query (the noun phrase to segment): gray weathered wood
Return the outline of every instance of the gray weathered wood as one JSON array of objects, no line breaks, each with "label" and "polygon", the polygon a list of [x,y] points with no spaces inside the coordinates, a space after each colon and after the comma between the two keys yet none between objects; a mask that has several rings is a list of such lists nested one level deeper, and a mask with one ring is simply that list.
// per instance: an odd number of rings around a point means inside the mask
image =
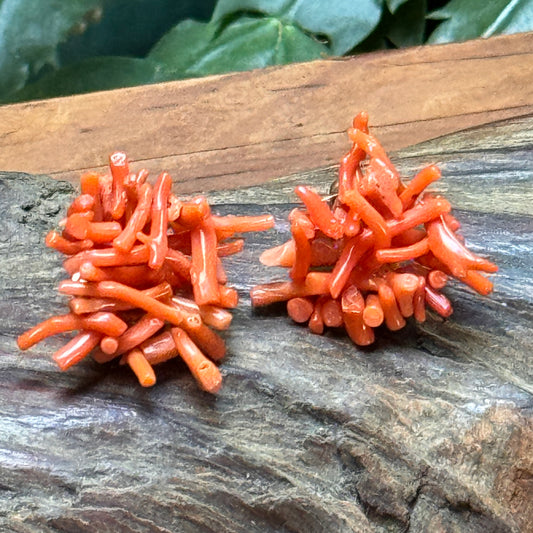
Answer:
[{"label": "gray weathered wood", "polygon": [[311,181],[326,190],[334,176],[333,169],[288,178],[252,189],[217,193],[211,196],[221,213],[275,213],[278,222],[274,231],[250,236],[244,253],[227,261],[230,279],[243,296],[227,336],[229,355],[221,366],[225,381],[221,393],[215,398],[199,391],[183,364],[176,360],[158,368],[158,385],[143,391],[126,368],[87,361],[62,374],[49,357],[65,338],[52,339],[21,355],[13,342],[18,333],[53,313],[63,312],[64,302],[53,286],[62,277],[59,258],[41,244],[44,234],[58,219],[72,191],[70,185],[43,177],[0,173],[0,266],[2,273],[0,312],[0,530],[23,532],[59,531],[248,532],[285,531],[310,532],[533,532],[533,327],[533,119],[525,118],[447,137],[402,151],[395,159],[404,176],[430,162],[440,162],[445,175],[438,187],[456,204],[465,235],[473,250],[482,250],[500,265],[492,298],[482,298],[456,285],[447,290],[456,311],[446,322],[433,317],[420,327],[412,324],[399,333],[382,332],[372,349],[356,349],[343,334],[331,332],[320,338],[291,323],[280,308],[251,312],[247,292],[252,284],[285,274],[280,270],[264,268],[256,263],[260,250],[287,239],[286,216],[294,199],[291,190],[296,182]]}]

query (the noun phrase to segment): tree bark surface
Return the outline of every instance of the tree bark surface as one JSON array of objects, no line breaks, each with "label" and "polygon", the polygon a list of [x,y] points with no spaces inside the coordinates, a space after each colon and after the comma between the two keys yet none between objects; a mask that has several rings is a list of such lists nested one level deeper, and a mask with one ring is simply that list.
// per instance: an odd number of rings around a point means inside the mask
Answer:
[{"label": "tree bark surface", "polygon": [[358,349],[340,331],[317,336],[290,322],[281,307],[251,312],[248,292],[251,286],[286,273],[258,265],[259,251],[288,239],[287,215],[297,200],[291,191],[296,183],[307,182],[326,192],[335,176],[335,167],[289,177],[257,187],[212,193],[210,197],[219,213],[256,214],[271,211],[277,219],[275,230],[250,236],[243,253],[226,261],[230,281],[242,295],[227,337],[228,355],[221,365],[224,385],[217,397],[200,392],[184,364],[176,359],[158,368],[158,385],[142,390],[128,368],[86,360],[62,374],[51,359],[51,353],[65,342],[65,337],[53,338],[22,354],[15,348],[16,335],[51,315],[64,312],[65,302],[55,289],[63,275],[59,256],[43,245],[44,234],[57,223],[74,191],[72,184],[47,177],[0,172],[0,267],[2,271],[0,306],[0,530],[11,532],[329,532],[429,532],[520,533],[533,531],[533,244],[533,119],[527,116],[456,134],[402,150],[392,158],[405,177],[427,164],[439,162],[444,174],[436,188],[451,200],[468,244],[500,265],[493,296],[485,299],[456,284],[447,290],[456,312],[446,321],[432,315],[423,325],[411,324],[397,334],[379,330],[377,343],[369,349]]}]

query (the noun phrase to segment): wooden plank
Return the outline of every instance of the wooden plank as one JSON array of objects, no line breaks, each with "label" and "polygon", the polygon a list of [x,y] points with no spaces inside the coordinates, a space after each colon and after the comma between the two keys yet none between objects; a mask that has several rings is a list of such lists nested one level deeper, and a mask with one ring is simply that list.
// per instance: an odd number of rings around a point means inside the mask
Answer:
[{"label": "wooden plank", "polygon": [[104,165],[107,154],[116,149],[125,149],[133,161],[148,165],[155,170],[168,169],[181,184],[183,191],[224,188],[260,183],[275,177],[327,165],[337,161],[346,144],[344,132],[356,110],[368,109],[375,130],[388,149],[396,149],[468,127],[533,112],[533,32],[454,44],[375,53],[349,58],[333,59],[246,72],[0,107],[0,169],[47,173],[62,179],[76,179],[80,171]]}]

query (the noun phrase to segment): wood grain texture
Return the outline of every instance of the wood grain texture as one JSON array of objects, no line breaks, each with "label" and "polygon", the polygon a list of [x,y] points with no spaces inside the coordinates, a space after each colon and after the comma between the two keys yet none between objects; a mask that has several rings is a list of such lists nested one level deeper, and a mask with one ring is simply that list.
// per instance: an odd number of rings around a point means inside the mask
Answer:
[{"label": "wood grain texture", "polygon": [[288,238],[287,215],[293,205],[292,186],[305,178],[326,191],[335,175],[335,168],[287,178],[266,185],[211,194],[220,214],[273,212],[278,220],[274,231],[250,236],[243,254],[225,261],[230,279],[243,297],[226,337],[229,354],[221,366],[225,382],[217,398],[201,393],[183,365],[176,360],[158,368],[158,386],[142,391],[126,368],[85,362],[61,374],[49,355],[66,340],[55,338],[20,355],[13,340],[25,328],[65,307],[53,285],[62,277],[59,258],[41,244],[44,234],[61,216],[64,205],[73,192],[69,183],[23,174],[0,174],[0,264],[3,274],[0,303],[0,427],[0,530],[8,532],[218,532],[384,533],[417,532],[521,533],[533,531],[533,202],[533,118],[506,122],[426,143],[399,153],[394,159],[404,176],[427,163],[441,160],[444,176],[439,186],[455,204],[471,249],[484,252],[500,265],[493,297],[484,299],[456,285],[447,290],[456,311],[447,321],[434,318],[396,333],[383,331],[372,349],[356,349],[341,332],[319,337],[290,322],[280,308],[251,313],[247,294],[253,281],[263,282],[282,272],[260,267],[256,261],[261,250]]},{"label": "wood grain texture", "polygon": [[397,149],[451,132],[501,119],[533,112],[533,36],[529,33],[453,44],[375,53],[351,58],[327,60],[239,73],[0,107],[0,169],[49,174],[61,179],[76,180],[80,170],[104,166],[106,155],[117,149],[126,150],[133,161],[157,171],[169,170],[184,192],[250,185],[292,173],[322,167],[337,161],[345,141],[344,133],[353,115],[361,109],[369,110],[374,130],[389,150]]}]

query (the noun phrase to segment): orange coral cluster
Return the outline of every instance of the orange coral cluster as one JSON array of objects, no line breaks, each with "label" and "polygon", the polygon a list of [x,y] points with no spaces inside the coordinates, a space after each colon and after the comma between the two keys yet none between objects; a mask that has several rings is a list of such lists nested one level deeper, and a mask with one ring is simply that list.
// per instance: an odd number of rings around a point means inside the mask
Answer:
[{"label": "orange coral cluster", "polygon": [[81,194],[72,202],[62,223],[62,231],[51,231],[46,237],[46,244],[69,257],[63,263],[70,278],[59,283],[59,292],[70,296],[70,313],[49,318],[18,337],[18,346],[24,350],[51,335],[72,331],[80,332],[53,355],[54,359],[63,371],[92,353],[94,360],[103,363],[119,357],[121,363],[130,365],[142,386],[151,386],[157,381],[152,366],[180,355],[202,388],[214,394],[221,386],[221,375],[215,363],[225,356],[225,342],[215,331],[229,328],[232,316],[227,309],[237,307],[238,297],[237,291],[227,285],[227,277],[220,258],[241,251],[245,241],[233,237],[238,233],[271,228],[274,221],[270,215],[255,217],[214,216],[205,197],[200,196],[184,202],[171,192],[172,180],[167,172],[160,174],[153,186],[147,182],[148,172],[131,173],[125,153],[116,152],[110,156],[110,174],[87,173],[81,177]]},{"label": "orange coral cluster", "polygon": [[374,329],[383,323],[392,331],[404,328],[407,318],[412,316],[421,323],[426,319],[426,305],[445,318],[453,312],[450,301],[441,291],[451,275],[483,295],[491,292],[493,283],[480,272],[496,272],[498,266],[466,249],[457,231],[460,223],[450,214],[451,206],[447,200],[425,190],[429,185],[441,177],[440,169],[433,165],[425,168],[405,185],[382,146],[368,131],[368,115],[363,112],[356,116],[348,133],[353,144],[351,149],[341,160],[336,198],[331,206],[312,189],[305,186],[297,186],[296,193],[305,206],[294,209],[289,216],[292,238],[284,244],[266,251],[261,256],[262,263],[268,266],[281,266],[289,268],[290,281],[258,285],[251,290],[252,304],[256,307],[286,300],[288,315],[298,323],[307,323],[313,333],[322,334],[325,327],[344,327],[356,345],[369,345],[375,341]]}]

